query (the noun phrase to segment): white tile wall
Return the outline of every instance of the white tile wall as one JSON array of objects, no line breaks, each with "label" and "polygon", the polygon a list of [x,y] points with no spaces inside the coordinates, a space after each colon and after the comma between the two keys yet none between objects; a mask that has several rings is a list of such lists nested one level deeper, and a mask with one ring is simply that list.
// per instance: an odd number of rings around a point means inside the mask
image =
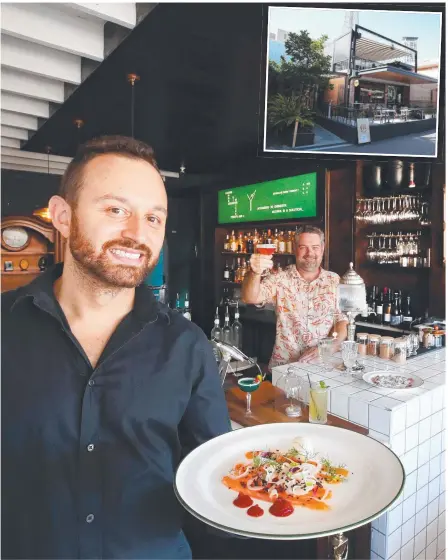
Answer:
[{"label": "white tile wall", "polygon": [[401,461],[405,469],[406,476],[412,472],[417,469],[418,452],[418,448],[414,448],[406,453],[405,454],[401,459]]},{"label": "white tile wall", "polygon": [[419,444],[419,426],[420,425],[416,424],[405,430],[406,438],[406,445],[405,450],[406,452],[418,446]]},{"label": "white tile wall", "polygon": [[428,488],[428,501],[429,503],[439,497],[440,491],[440,481],[441,477],[439,476],[429,481]]},{"label": "white tile wall", "polygon": [[438,534],[440,534],[446,530],[446,523],[445,512],[443,512],[438,518]]},{"label": "white tile wall", "polygon": [[[426,546],[426,530],[424,530],[417,534],[416,534],[414,542],[414,558],[420,558],[421,554],[424,550]],[[423,557],[424,559],[424,554]]]},{"label": "white tile wall", "polygon": [[446,510],[445,505],[445,492],[444,492],[440,494],[439,499],[439,515],[444,511]]},{"label": "white tile wall", "polygon": [[434,413],[431,417],[431,428],[430,433],[431,437],[442,431],[443,417],[443,413],[440,409],[440,411]]},{"label": "white tile wall", "polygon": [[378,399],[378,401],[374,401],[371,403],[369,403],[369,428],[389,436],[390,432],[391,412],[388,410],[383,409],[374,405],[381,399]]},{"label": "white tile wall", "polygon": [[405,452],[405,431],[403,431],[390,437],[391,445],[391,449],[399,456],[403,455]]},{"label": "white tile wall", "polygon": [[429,463],[427,463],[423,465],[418,469],[417,480],[417,489],[421,488],[428,483],[429,479]]},{"label": "white tile wall", "polygon": [[374,529],[372,529],[371,547],[372,551],[379,555],[381,558],[385,558],[386,550],[386,539],[385,535]]},{"label": "white tile wall", "polygon": [[394,532],[399,528],[400,528],[403,522],[403,502],[388,512],[387,534],[389,535]]},{"label": "white tile wall", "polygon": [[433,480],[435,478],[442,472],[442,468],[441,462],[442,454],[439,455],[430,460],[430,464],[429,481]]},{"label": "white tile wall", "polygon": [[388,559],[399,559],[400,557],[399,550],[401,546],[401,527],[390,534],[387,540],[387,544],[386,553]]},{"label": "white tile wall", "polygon": [[[431,392],[432,394],[432,402],[433,412],[437,412],[441,410],[442,410],[443,406],[444,394],[444,387],[439,387],[439,388]],[[433,382],[432,379],[434,378],[431,378],[431,382]]]},{"label": "white tile wall", "polygon": [[335,415],[343,418],[348,419],[348,395],[342,394],[338,394],[336,399],[333,392],[336,389],[332,389],[332,396],[330,405],[330,409],[331,413]]},{"label": "white tile wall", "polygon": [[420,416],[419,418],[420,410],[420,403],[419,399],[414,399],[406,404],[407,409],[406,414],[406,427],[409,427],[419,422]]},{"label": "white tile wall", "polygon": [[445,531],[439,535],[437,539],[437,552],[438,558],[443,551],[445,551]]},{"label": "white tile wall", "polygon": [[438,497],[431,502],[429,502],[428,506],[428,510],[427,523],[428,525],[437,520],[438,516]]},{"label": "white tile wall", "polygon": [[432,417],[422,420],[419,424],[419,444],[424,442],[428,440],[431,436],[431,421]]},{"label": "white tile wall", "polygon": [[369,408],[367,402],[360,401],[355,398],[349,398],[349,417],[348,417],[350,421],[368,428],[369,422]]},{"label": "white tile wall", "polygon": [[431,392],[423,394],[419,397],[420,403],[420,420],[422,420],[428,417],[432,414],[432,397]]},{"label": "white tile wall", "polygon": [[403,498],[406,499],[410,497],[412,495],[416,493],[417,477],[417,470],[415,470],[415,471],[406,476],[405,485],[403,494]]},{"label": "white tile wall", "polygon": [[427,528],[427,542],[430,543],[436,538],[437,538],[437,526],[438,522],[436,518],[432,523],[428,523]]},{"label": "white tile wall", "polygon": [[435,457],[441,453],[442,451],[442,433],[440,433],[430,438],[430,443],[431,441],[430,450],[430,457],[431,459]]},{"label": "white tile wall", "polygon": [[416,494],[414,493],[408,498],[403,500],[403,523],[407,522],[410,519],[415,515],[416,511]]},{"label": "white tile wall", "polygon": [[424,508],[419,511],[416,515],[415,526],[415,532],[418,533],[422,531],[424,529],[426,529],[427,523],[427,506],[424,507]]},{"label": "white tile wall", "polygon": [[415,532],[415,515],[412,517],[402,525],[402,543],[403,545],[409,542],[410,540],[414,538]]},{"label": "white tile wall", "polygon": [[416,500],[416,512],[420,511],[423,507],[427,505],[428,501],[428,485],[426,485],[419,489],[418,488],[416,495],[417,495]]},{"label": "white tile wall", "polygon": [[400,560],[413,560],[414,544],[414,538],[410,540],[402,546]]},{"label": "white tile wall", "polygon": [[420,467],[429,461],[430,447],[430,440],[423,442],[418,448],[418,467]]},{"label": "white tile wall", "polygon": [[396,410],[395,409],[392,416],[391,425],[391,434],[395,434],[405,430],[406,426],[406,407],[402,407]]},{"label": "white tile wall", "polygon": [[425,552],[425,560],[436,560],[437,550],[437,542],[435,539],[433,542],[428,545],[427,546]]}]

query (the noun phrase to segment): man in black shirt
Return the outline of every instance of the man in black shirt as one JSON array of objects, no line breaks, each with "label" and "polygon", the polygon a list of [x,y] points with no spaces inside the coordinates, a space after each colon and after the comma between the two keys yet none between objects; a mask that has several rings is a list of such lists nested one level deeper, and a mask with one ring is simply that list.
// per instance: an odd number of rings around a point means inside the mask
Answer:
[{"label": "man in black shirt", "polygon": [[179,314],[158,303],[142,281],[155,266],[163,243],[167,211],[166,191],[150,147],[140,142],[124,137],[104,137],[85,144],[65,171],[59,196],[52,197],[49,206],[54,226],[67,241],[63,265],[59,264],[28,285],[2,295],[2,558],[191,558],[191,551],[182,531],[182,510],[173,493],[174,472],[182,456],[198,445],[230,429],[227,409],[211,347],[202,331]]}]

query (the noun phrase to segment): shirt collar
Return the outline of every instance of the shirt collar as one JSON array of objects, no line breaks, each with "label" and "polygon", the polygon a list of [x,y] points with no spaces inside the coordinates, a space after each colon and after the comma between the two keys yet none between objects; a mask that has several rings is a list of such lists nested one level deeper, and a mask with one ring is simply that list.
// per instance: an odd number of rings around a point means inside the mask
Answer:
[{"label": "shirt collar", "polygon": [[313,280],[314,281],[309,282],[303,278],[303,277],[299,272],[295,264],[289,266],[289,270],[292,276],[299,280],[301,282],[312,285],[316,283],[317,284],[322,284],[327,276],[327,271],[321,267],[320,266],[320,271],[318,277]]},{"label": "shirt collar", "polygon": [[[63,267],[63,263],[58,263],[47,270],[30,283],[20,288],[19,288],[17,297],[11,308],[11,312],[22,301],[28,298],[32,298],[34,304],[57,318],[60,318],[61,309],[54,293],[53,287],[56,280],[62,275]],[[150,288],[143,284],[136,288],[133,313],[137,319],[143,323],[152,322],[158,318],[159,314],[163,316],[170,322],[168,308],[158,302]]]}]

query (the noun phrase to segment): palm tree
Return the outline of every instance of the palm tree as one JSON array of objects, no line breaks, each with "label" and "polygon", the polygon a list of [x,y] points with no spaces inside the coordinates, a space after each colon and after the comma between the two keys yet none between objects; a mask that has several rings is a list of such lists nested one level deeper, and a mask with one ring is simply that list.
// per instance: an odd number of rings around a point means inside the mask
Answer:
[{"label": "palm tree", "polygon": [[294,148],[296,143],[299,124],[302,128],[307,126],[312,127],[314,123],[311,117],[311,111],[305,105],[303,100],[296,95],[286,96],[279,93],[268,102],[268,120],[274,128],[290,127],[294,122],[294,129],[292,147]]}]

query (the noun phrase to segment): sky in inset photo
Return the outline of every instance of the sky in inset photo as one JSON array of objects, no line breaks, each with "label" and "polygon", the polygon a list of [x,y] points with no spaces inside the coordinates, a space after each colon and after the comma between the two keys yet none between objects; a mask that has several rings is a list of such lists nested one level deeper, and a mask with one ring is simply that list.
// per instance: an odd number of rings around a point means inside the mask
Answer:
[{"label": "sky in inset photo", "polygon": [[[357,14],[358,24],[395,41],[404,44],[403,37],[418,37],[417,43],[418,63],[428,60],[439,59],[441,38],[441,13],[358,10],[352,10]],[[277,36],[278,29],[297,33],[303,30],[307,30],[313,39],[325,34],[329,36],[329,43],[349,30],[346,27],[346,16],[350,10],[341,10],[293,7],[269,7],[269,33],[273,33]],[[274,56],[275,51],[271,51]]]}]

